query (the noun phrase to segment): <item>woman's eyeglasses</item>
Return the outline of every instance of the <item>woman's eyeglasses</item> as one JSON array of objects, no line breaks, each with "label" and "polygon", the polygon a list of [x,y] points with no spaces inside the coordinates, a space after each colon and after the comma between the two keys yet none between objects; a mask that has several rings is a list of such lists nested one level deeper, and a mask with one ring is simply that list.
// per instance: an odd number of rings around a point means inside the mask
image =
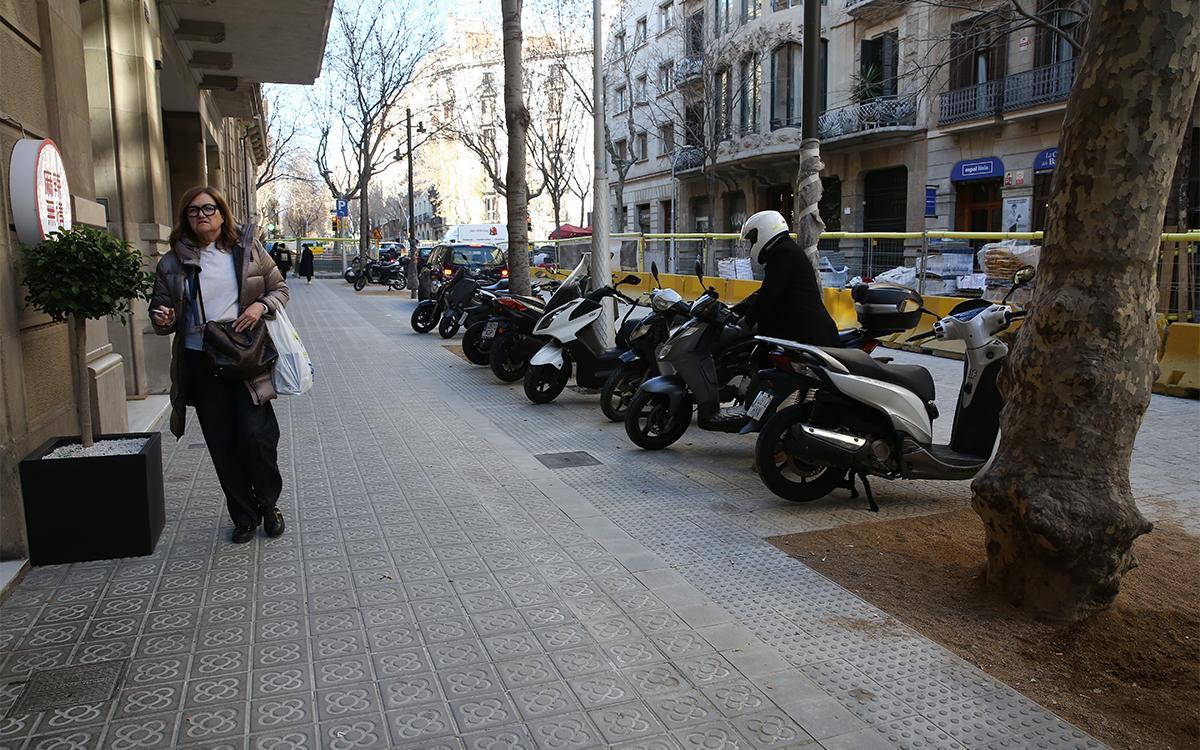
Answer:
[{"label": "woman's eyeglasses", "polygon": [[212,217],[217,211],[217,207],[214,203],[210,203],[197,206],[193,205],[186,208],[186,215],[190,218],[196,218],[202,215],[206,217]]}]

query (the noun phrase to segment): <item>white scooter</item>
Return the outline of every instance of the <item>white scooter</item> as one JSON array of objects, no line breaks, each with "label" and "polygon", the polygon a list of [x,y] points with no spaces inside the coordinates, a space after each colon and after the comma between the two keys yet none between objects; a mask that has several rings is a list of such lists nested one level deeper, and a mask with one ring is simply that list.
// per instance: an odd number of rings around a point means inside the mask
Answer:
[{"label": "white scooter", "polygon": [[990,460],[997,440],[1002,399],[996,381],[1010,349],[996,335],[1027,314],[1006,304],[1013,291],[1034,279],[1034,267],[1026,266],[1014,273],[1012,290],[999,305],[978,298],[961,302],[929,332],[910,337],[911,342],[932,337],[965,342],[963,377],[950,444],[933,443],[933,420],[937,417],[933,379],[924,367],[909,365],[892,365],[857,350],[825,348],[760,337],[763,342],[794,352],[794,371],[809,380],[809,397],[801,403],[779,411],[763,425],[756,446],[757,467],[765,485],[782,498],[802,502],[818,500],[838,488],[854,489],[854,479],[860,477],[872,510],[878,510],[866,477],[872,475],[886,478],[959,480],[973,478]]},{"label": "white scooter", "polygon": [[[524,378],[524,392],[531,402],[541,404],[554,400],[564,389],[574,369],[577,384],[581,387],[599,389],[613,372],[621,367],[620,355],[628,346],[628,334],[638,321],[630,319],[630,315],[637,306],[637,302],[619,291],[618,286],[641,283],[638,276],[631,274],[615,284],[601,287],[580,298],[547,312],[535,325],[532,335],[546,337],[550,340],[532,357]],[[608,314],[610,296],[629,304],[616,335],[617,348],[609,349],[601,344],[596,327],[603,315]]]}]

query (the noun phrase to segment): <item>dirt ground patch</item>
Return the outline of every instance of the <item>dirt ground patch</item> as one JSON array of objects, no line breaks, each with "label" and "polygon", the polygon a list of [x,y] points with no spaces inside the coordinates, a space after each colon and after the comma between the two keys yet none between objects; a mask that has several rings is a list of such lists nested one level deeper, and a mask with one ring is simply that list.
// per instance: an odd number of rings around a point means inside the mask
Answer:
[{"label": "dirt ground patch", "polygon": [[1200,540],[1178,527],[1160,523],[1134,546],[1141,566],[1127,575],[1114,607],[1072,627],[1039,622],[998,601],[984,588],[982,575],[983,531],[977,516],[966,508],[948,513],[775,537],[772,543],[948,649],[1114,747],[1135,750],[1188,750],[1200,746]]}]

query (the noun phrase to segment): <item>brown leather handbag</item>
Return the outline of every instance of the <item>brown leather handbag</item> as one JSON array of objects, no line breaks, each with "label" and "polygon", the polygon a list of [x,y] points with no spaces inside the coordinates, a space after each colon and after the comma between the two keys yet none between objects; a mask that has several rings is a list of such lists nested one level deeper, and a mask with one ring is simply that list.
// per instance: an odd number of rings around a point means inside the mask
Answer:
[{"label": "brown leather handbag", "polygon": [[265,325],[260,318],[251,328],[241,332],[234,330],[234,321],[209,321],[206,317],[198,271],[193,271],[194,299],[198,301],[201,318],[203,351],[209,360],[214,373],[222,379],[234,381],[249,380],[271,370],[278,356]]}]

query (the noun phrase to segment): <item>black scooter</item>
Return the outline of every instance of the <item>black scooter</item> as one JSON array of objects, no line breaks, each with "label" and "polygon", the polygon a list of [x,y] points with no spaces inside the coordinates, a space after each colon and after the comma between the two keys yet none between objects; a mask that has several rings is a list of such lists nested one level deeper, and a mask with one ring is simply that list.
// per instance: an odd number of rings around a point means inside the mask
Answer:
[{"label": "black scooter", "polygon": [[580,297],[589,280],[588,274],[588,260],[586,256],[568,277],[558,287],[546,302],[539,298],[509,297],[498,299],[493,306],[493,314],[481,332],[481,338],[490,342],[489,363],[493,374],[503,382],[513,382],[523,379],[531,357],[541,349],[548,339],[533,333],[535,327],[546,313]]},{"label": "black scooter", "polygon": [[447,295],[465,276],[465,269],[460,268],[450,279],[436,288],[429,299],[421,300],[414,309],[410,319],[410,325],[416,333],[427,333],[438,325],[447,304]]}]

